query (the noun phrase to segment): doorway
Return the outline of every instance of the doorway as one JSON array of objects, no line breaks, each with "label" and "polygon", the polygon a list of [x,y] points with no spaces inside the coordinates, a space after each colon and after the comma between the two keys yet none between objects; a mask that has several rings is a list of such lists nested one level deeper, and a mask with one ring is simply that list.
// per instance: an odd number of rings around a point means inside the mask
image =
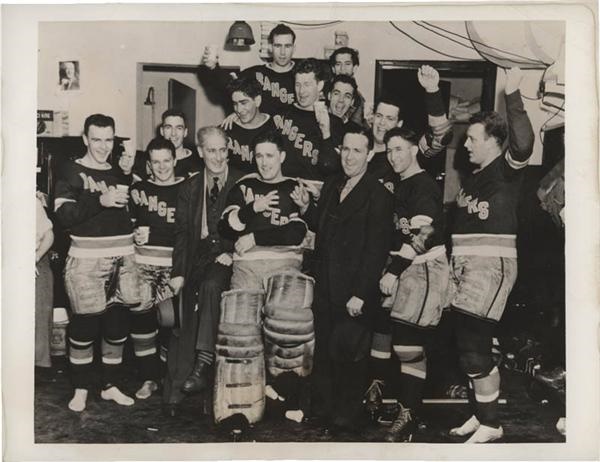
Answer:
[{"label": "doorway", "polygon": [[137,74],[137,151],[143,151],[151,139],[158,136],[162,113],[169,108],[174,108],[182,111],[186,116],[188,134],[184,142],[185,147],[195,151],[195,138],[197,129],[204,126],[220,124],[227,114],[221,99],[217,100],[211,96],[212,89],[205,86],[198,77],[198,65],[175,64],[138,63]]}]

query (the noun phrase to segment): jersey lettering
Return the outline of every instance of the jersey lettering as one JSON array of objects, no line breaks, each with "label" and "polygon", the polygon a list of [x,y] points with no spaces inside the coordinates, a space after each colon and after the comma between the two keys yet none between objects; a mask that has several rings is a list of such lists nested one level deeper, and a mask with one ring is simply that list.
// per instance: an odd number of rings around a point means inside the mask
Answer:
[{"label": "jersey lettering", "polygon": [[474,198],[470,195],[465,195],[464,190],[463,192],[462,188],[457,197],[457,205],[462,208],[466,207],[468,214],[476,214],[478,218],[482,220],[486,220],[489,216],[489,201],[481,201],[480,202],[478,198]]},{"label": "jersey lettering", "polygon": [[299,128],[293,124],[292,119],[284,119],[284,117],[280,115],[276,115],[273,117],[276,128],[281,131],[282,135],[286,136],[290,142],[293,142],[296,149],[301,150],[303,157],[312,157],[311,163],[316,164],[316,159],[318,159],[319,151],[318,149],[313,149],[313,144],[310,140],[305,140],[306,134],[299,132]]},{"label": "jersey lettering", "polygon": [[253,158],[253,153],[248,145],[239,144],[238,140],[233,139],[229,136],[228,149],[235,155],[240,156],[243,161],[251,162]]},{"label": "jersey lettering", "polygon": [[113,186],[108,187],[105,181],[100,181],[96,182],[92,177],[87,175],[83,172],[80,172],[79,175],[82,178],[84,190],[88,190],[92,193],[99,192],[104,193],[108,192],[111,188],[114,189],[116,188]]}]

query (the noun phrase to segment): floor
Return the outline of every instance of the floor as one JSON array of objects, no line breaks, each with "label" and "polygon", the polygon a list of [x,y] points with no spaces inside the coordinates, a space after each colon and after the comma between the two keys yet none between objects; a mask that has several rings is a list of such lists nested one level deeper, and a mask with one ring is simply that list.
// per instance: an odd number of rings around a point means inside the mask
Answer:
[{"label": "floor", "polygon": [[[232,441],[230,435],[219,432],[212,423],[210,417],[201,414],[202,405],[201,396],[193,396],[185,400],[187,404],[177,417],[164,417],[161,413],[161,403],[160,394],[156,394],[144,401],[139,400],[131,407],[124,407],[100,399],[98,391],[91,390],[86,410],[81,413],[71,412],[66,405],[73,392],[68,380],[65,357],[54,357],[52,370],[36,370],[35,405],[35,443],[180,443],[225,442]],[[500,406],[500,414],[505,433],[504,442],[564,442],[565,438],[554,428],[558,419],[564,412],[564,404],[555,396],[533,388],[531,376],[502,368],[503,397],[508,403]],[[467,404],[448,404],[427,404],[423,406],[422,419],[425,424],[413,441],[432,443],[461,443],[462,439],[447,436],[447,429],[461,423],[468,417]],[[318,430],[305,423],[297,423],[290,421],[271,421],[267,419],[251,428],[244,436],[242,441],[279,442],[306,442],[333,441],[320,439]],[[359,436],[340,434],[334,441],[382,442],[387,428],[377,423],[373,423]],[[139,384],[132,375],[125,380],[124,391],[132,397]]]}]

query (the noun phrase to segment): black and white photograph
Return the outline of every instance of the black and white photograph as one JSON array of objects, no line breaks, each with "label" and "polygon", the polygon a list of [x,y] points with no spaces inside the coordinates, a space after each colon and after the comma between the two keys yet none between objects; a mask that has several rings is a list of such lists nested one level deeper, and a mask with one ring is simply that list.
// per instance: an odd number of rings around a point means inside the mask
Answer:
[{"label": "black and white photograph", "polygon": [[[28,294],[17,324],[28,332],[17,371],[5,360],[4,381],[10,366],[10,390],[22,384],[27,395],[5,406],[5,433],[15,429],[31,449],[9,452],[13,460],[131,459],[148,443],[144,458],[325,458],[339,453],[352,458],[449,458],[455,450],[467,458],[559,457],[578,440],[582,457],[598,444],[597,268],[593,268],[598,236],[597,158],[596,100],[593,71],[579,61],[587,28],[572,33],[573,23],[589,25],[589,16],[527,9],[499,13],[498,2],[490,9],[387,6],[390,12],[347,5],[306,14],[299,5],[261,10],[258,5],[187,5],[165,15],[165,5],[44,6],[31,21],[22,18],[30,9],[14,7],[9,13],[35,31],[29,60],[37,70],[27,123],[38,130],[27,142],[36,152],[36,168],[23,167],[30,189],[14,184],[35,207],[35,272],[21,256],[19,277]],[[572,150],[571,128],[585,134],[589,142],[577,152]],[[3,302],[4,325],[12,319],[16,292]],[[188,452],[167,452],[181,444],[199,444]],[[16,351],[11,331],[2,356]],[[80,63],[85,63],[85,87],[80,82]],[[304,442],[323,444],[303,453]],[[88,443],[103,452],[89,454]],[[73,99],[61,95],[78,89]]]},{"label": "black and white photograph", "polygon": [[63,91],[80,90],[80,78],[79,61],[60,61],[59,64],[59,89]]}]

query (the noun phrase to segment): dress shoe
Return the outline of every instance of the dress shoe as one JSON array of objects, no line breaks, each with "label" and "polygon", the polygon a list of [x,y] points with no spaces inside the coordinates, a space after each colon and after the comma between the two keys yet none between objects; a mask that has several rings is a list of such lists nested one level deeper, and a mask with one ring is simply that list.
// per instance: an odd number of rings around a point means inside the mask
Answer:
[{"label": "dress shoe", "polygon": [[196,360],[196,363],[190,375],[187,377],[182,386],[181,389],[184,393],[197,393],[202,391],[208,387],[208,371],[209,367],[206,363]]}]

